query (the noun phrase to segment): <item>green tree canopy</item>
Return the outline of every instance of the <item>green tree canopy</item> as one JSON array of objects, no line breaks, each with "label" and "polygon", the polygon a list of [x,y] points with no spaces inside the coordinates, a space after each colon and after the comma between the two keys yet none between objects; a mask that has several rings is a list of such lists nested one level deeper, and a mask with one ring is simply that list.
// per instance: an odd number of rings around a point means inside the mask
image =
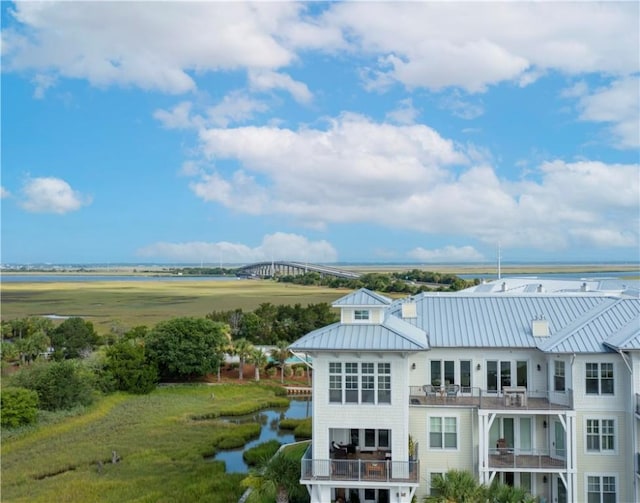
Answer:
[{"label": "green tree canopy", "polygon": [[190,378],[204,375],[215,372],[218,368],[223,358],[223,349],[227,341],[228,326],[222,323],[200,318],[188,317],[179,317],[160,323],[150,331],[146,338],[146,350],[149,358],[156,363],[160,374],[164,378]]},{"label": "green tree canopy", "polygon": [[54,347],[54,358],[58,360],[83,357],[96,348],[100,342],[100,337],[96,332],[92,323],[79,317],[72,317],[63,322],[52,332],[51,339],[52,346]]},{"label": "green tree canopy", "polygon": [[79,405],[89,405],[93,400],[92,377],[78,361],[60,361],[58,362],[41,362],[25,368],[12,376],[10,381],[11,385],[30,389],[36,392],[39,400],[40,408],[47,410],[69,409]]},{"label": "green tree canopy", "polygon": [[264,497],[275,498],[276,503],[288,503],[291,498],[300,496],[307,493],[305,489],[299,482],[300,476],[300,461],[286,456],[281,450],[271,458],[264,458],[256,469],[251,470],[249,476],[243,480],[244,487],[251,487],[254,491],[250,497],[250,501],[263,501],[259,498]]},{"label": "green tree canopy", "polygon": [[157,381],[158,371],[155,362],[148,361],[145,355],[145,349],[144,344],[131,340],[123,340],[109,347],[106,352],[106,368],[116,382],[116,389],[133,393],[142,394],[148,393],[154,389]]}]

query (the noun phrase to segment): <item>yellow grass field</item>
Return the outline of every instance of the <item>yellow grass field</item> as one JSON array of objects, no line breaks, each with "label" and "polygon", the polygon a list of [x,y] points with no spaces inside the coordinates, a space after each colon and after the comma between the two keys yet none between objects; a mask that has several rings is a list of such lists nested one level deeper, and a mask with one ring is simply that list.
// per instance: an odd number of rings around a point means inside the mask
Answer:
[{"label": "yellow grass field", "polygon": [[107,333],[115,324],[128,329],[138,325],[154,326],[157,322],[180,316],[193,316],[204,317],[208,312],[241,308],[246,311],[256,309],[261,303],[306,305],[323,302],[331,303],[349,291],[343,290],[281,283],[259,280],[235,280],[225,281],[199,280],[164,281],[160,279],[151,281],[113,281],[34,283],[2,283],[1,288],[1,316],[3,320],[34,316],[52,315],[63,316],[79,316],[93,323],[99,333]]}]

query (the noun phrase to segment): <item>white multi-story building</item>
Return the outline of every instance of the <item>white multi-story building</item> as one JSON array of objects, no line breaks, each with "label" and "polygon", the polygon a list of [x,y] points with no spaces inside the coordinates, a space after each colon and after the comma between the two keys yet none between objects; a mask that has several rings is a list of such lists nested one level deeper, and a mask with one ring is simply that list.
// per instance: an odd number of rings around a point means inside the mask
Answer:
[{"label": "white multi-story building", "polygon": [[455,293],[426,293],[395,301],[362,288],[334,302],[341,312],[341,321],[309,333],[291,345],[292,352],[313,357],[313,442],[302,461],[301,483],[307,486],[313,503],[341,501],[409,503],[415,494],[419,500],[430,493],[432,477],[454,468],[468,470],[486,485],[495,480],[527,488],[531,494],[551,503],[580,502],[640,502],[640,300],[637,290],[593,291],[584,283],[571,290],[556,288],[511,286],[504,282]]}]

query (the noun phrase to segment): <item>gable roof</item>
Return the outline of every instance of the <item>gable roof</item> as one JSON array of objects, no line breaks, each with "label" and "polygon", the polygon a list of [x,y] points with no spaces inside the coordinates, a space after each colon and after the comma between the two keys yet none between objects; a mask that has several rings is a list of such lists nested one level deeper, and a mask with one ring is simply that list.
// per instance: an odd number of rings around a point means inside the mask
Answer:
[{"label": "gable roof", "polygon": [[380,306],[387,306],[393,303],[391,299],[369,290],[365,288],[361,288],[335,301],[332,305],[334,307],[343,307],[350,306],[357,307]]},{"label": "gable roof", "polygon": [[289,346],[294,351],[385,351],[399,352],[428,350],[429,346],[426,334],[421,330],[395,317],[388,317],[382,324],[346,324],[336,323],[313,331],[299,339]]}]

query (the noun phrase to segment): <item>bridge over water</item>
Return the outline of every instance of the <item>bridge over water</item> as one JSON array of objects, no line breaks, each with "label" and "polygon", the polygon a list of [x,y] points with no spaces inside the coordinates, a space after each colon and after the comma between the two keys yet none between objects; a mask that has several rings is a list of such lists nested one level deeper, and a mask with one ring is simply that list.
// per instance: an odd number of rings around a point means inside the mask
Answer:
[{"label": "bridge over water", "polygon": [[262,262],[246,265],[238,268],[236,274],[239,276],[270,277],[278,275],[290,276],[301,275],[311,272],[316,272],[323,276],[332,276],[340,278],[356,279],[362,276],[358,273],[328,266],[298,262],[280,261],[272,261],[270,262]]}]

